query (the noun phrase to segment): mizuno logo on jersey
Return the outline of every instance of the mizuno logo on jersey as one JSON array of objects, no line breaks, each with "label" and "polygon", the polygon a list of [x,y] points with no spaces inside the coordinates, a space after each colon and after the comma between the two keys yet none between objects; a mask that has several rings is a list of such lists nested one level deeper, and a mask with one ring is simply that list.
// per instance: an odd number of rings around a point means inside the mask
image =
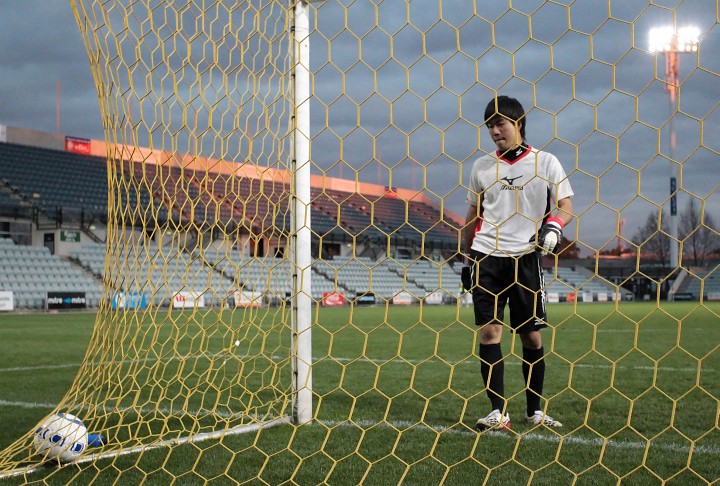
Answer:
[{"label": "mizuno logo on jersey", "polygon": [[523,175],[522,175],[515,177],[511,178],[507,176],[502,178],[499,180],[505,183],[501,188],[501,190],[523,190],[523,186],[514,185],[515,181],[523,177]]}]

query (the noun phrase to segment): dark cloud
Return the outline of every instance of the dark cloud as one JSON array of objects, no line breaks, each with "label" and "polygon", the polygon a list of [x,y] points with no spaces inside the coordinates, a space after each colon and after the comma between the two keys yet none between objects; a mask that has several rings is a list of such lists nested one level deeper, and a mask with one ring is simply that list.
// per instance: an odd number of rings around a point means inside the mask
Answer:
[{"label": "dark cloud", "polygon": [[24,1],[0,2],[0,65],[0,91],[2,95],[0,106],[0,123],[52,132],[56,130],[57,84],[60,81],[60,128],[62,132],[102,139],[103,134],[96,91],[84,46],[69,3],[61,1],[28,0]]},{"label": "dark cloud", "polygon": [[[482,125],[484,106],[495,90],[520,98],[528,111],[528,134],[531,144],[555,153],[566,168],[576,193],[575,206],[580,217],[579,237],[596,248],[611,243],[622,220],[626,235],[644,222],[648,212],[668,202],[670,107],[664,87],[664,58],[647,53],[647,33],[651,26],[670,23],[698,25],[703,35],[700,53],[681,55],[680,113],[671,118],[678,139],[673,156],[683,162],[681,208],[691,195],[706,199],[706,212],[720,213],[720,197],[713,173],[720,147],[714,134],[719,132],[720,68],[720,29],[716,2],[681,0],[675,10],[644,2],[612,2],[597,0],[578,2],[546,2],[539,0],[514,0],[510,11],[507,2],[456,1],[418,0],[366,1],[330,0],[313,4],[321,10],[311,20],[317,29],[312,35],[312,69],[316,72],[313,88],[312,118],[315,171],[370,182],[425,189],[432,198],[444,197],[447,208],[464,215],[464,188],[473,158],[494,148]],[[25,0],[0,3],[0,93],[0,123],[55,132],[56,84],[61,83],[61,132],[100,139],[103,135],[96,91],[84,46],[68,1]],[[246,94],[226,93],[213,82],[204,96],[224,107],[248,103]],[[213,52],[196,48],[191,55],[198,67],[206,65]],[[184,79],[174,95],[180,102],[196,95]],[[263,60],[261,43],[244,52],[246,62]],[[224,109],[208,118],[227,124],[230,110]],[[216,54],[231,62],[236,43]],[[173,80],[164,80],[164,90],[171,90]],[[185,57],[182,51],[175,51],[176,61]],[[207,133],[208,146],[213,146],[212,133]],[[244,123],[259,126],[251,116]],[[179,117],[177,107],[166,110]],[[474,9],[479,15],[467,21]]]}]

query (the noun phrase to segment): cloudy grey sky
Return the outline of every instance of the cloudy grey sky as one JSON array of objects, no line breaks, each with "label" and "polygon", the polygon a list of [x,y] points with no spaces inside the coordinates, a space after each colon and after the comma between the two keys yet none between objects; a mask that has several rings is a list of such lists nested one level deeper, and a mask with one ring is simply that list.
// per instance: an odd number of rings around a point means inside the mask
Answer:
[{"label": "cloudy grey sky", "polygon": [[[720,191],[716,167],[720,150],[720,30],[716,0],[611,1],[607,0],[558,1],[524,0],[503,1],[437,0],[329,0],[314,4],[319,10],[313,21],[311,68],[315,73],[312,106],[314,173],[328,170],[328,175],[384,184],[419,189],[457,213],[465,215],[463,182],[467,180],[473,159],[494,147],[481,124],[484,107],[494,90],[519,98],[528,112],[527,133],[530,144],[556,154],[571,177],[579,223],[568,230],[592,248],[614,247],[617,222],[625,219],[624,234],[630,239],[652,209],[666,201],[669,188],[669,100],[663,88],[664,59],[648,53],[647,31],[656,25],[696,25],[702,32],[699,53],[681,55],[679,113],[673,117],[678,142],[674,157],[682,163],[680,210],[691,193],[706,201],[706,212],[720,220]],[[56,88],[60,81],[60,131],[65,134],[98,139],[104,138],[98,100],[86,52],[68,1],[62,0],[0,0],[0,124],[52,132],[56,131]]]}]

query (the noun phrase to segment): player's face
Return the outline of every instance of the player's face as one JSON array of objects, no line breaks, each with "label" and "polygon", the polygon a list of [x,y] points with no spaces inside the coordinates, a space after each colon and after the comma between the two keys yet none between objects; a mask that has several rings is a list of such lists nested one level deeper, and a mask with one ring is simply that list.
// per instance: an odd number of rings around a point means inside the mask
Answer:
[{"label": "player's face", "polygon": [[490,135],[499,150],[503,152],[513,148],[520,144],[522,142],[522,138],[520,132],[521,125],[503,117],[498,117],[491,120],[486,124]]}]

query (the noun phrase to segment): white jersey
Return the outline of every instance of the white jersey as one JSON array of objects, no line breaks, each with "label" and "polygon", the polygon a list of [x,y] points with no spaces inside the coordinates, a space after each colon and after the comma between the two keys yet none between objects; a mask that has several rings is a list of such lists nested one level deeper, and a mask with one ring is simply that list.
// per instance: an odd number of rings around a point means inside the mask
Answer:
[{"label": "white jersey", "polygon": [[499,152],[481,157],[474,162],[470,177],[468,194],[466,200],[469,205],[477,206],[480,196],[483,204],[480,210],[481,224],[473,240],[472,249],[482,253],[497,256],[517,256],[522,255],[534,249],[534,243],[530,242],[545,219],[550,216],[555,202],[574,195],[564,170],[556,157],[552,154],[529,147],[524,153],[512,161],[502,158]]}]

